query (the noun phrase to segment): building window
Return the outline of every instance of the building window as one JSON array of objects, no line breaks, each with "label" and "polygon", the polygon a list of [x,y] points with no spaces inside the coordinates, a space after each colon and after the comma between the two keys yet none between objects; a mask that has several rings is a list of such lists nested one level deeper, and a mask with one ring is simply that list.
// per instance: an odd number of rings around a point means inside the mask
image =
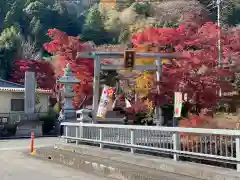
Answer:
[{"label": "building window", "polygon": [[24,99],[11,99],[11,111],[24,111]]}]

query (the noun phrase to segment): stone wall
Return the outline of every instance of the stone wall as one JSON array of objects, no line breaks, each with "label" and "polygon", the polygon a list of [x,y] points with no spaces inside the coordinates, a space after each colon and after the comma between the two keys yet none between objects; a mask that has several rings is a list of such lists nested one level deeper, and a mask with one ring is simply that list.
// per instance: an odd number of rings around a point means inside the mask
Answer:
[{"label": "stone wall", "polygon": [[42,122],[41,122],[37,120],[33,121],[23,121],[18,125],[16,133],[16,136],[31,136],[31,133],[34,132],[35,136],[42,136]]}]

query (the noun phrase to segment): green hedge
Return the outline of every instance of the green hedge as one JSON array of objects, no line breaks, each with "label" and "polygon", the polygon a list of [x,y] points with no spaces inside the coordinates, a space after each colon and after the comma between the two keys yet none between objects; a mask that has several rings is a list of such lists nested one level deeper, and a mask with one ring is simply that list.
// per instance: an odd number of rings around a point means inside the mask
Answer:
[{"label": "green hedge", "polygon": [[48,115],[40,117],[40,121],[43,122],[42,126],[42,130],[43,134],[47,134],[51,132],[53,129],[55,125],[55,123],[57,119],[57,114],[54,110],[50,110],[48,114]]}]

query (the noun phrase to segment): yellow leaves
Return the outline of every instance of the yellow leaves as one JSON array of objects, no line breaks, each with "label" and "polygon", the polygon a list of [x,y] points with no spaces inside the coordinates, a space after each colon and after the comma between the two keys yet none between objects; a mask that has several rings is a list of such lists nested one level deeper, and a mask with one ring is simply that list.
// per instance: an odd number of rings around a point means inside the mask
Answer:
[{"label": "yellow leaves", "polygon": [[131,33],[132,34],[143,32],[144,29],[149,28],[152,26],[145,21],[143,20],[145,19],[142,19],[133,24],[129,26],[129,30]]},{"label": "yellow leaves", "polygon": [[[137,46],[139,47],[135,48],[136,52],[142,53],[149,52],[155,52],[155,53],[159,52],[158,49],[159,48],[154,46],[143,44],[145,45]],[[151,65],[155,64],[155,59],[157,58],[139,58],[137,59],[136,60],[136,65]],[[164,59],[160,59],[162,60],[162,64],[165,64],[169,62],[169,59],[163,58]]]},{"label": "yellow leaves", "polygon": [[148,99],[144,101],[144,104],[146,104],[148,108],[149,109],[153,110],[154,106],[153,108],[153,102]]},{"label": "yellow leaves", "polygon": [[153,74],[146,71],[142,74],[142,75],[138,77],[136,81],[137,83],[137,84],[141,85],[141,84],[146,87],[150,87],[153,83],[152,80],[153,82],[154,78]]},{"label": "yellow leaves", "polygon": [[155,75],[153,73],[145,72],[143,74],[136,79],[136,91],[140,93],[143,96],[147,96],[148,93],[151,88],[153,87],[155,79]]},{"label": "yellow leaves", "polygon": [[152,113],[153,115],[154,107],[153,102],[148,99],[144,101],[144,104],[146,104],[148,108],[146,109],[148,109],[147,114],[146,116],[149,117],[151,117]]},{"label": "yellow leaves", "polygon": [[[143,74],[136,79],[136,91],[140,93],[140,95],[145,96],[149,93],[149,91],[152,87],[155,80],[155,76],[153,73],[145,71]],[[144,44],[137,47],[135,48],[136,52],[144,53],[145,52],[156,52],[156,49],[153,49],[155,48],[146,44]],[[136,65],[150,65],[154,64],[155,60],[155,58],[137,58],[136,61]]]},{"label": "yellow leaves", "polygon": [[[136,65],[153,65],[155,61],[155,58],[137,58],[136,61]],[[135,48],[136,52],[141,53],[150,52],[148,51],[153,52],[154,52],[153,49],[150,48],[149,45],[144,44],[142,45],[141,45]]]},{"label": "yellow leaves", "polygon": [[149,17],[151,18],[141,17],[143,16],[138,16],[134,22],[134,23],[129,26],[129,30],[131,33],[132,34],[139,33],[143,31],[148,28],[153,27],[156,22],[156,19]]},{"label": "yellow leaves", "polygon": [[162,64],[166,64],[166,63],[170,62],[169,59],[163,58],[162,60]]},{"label": "yellow leaves", "polygon": [[154,64],[155,60],[156,59],[148,58],[138,58],[136,61],[136,65],[150,65]]},{"label": "yellow leaves", "polygon": [[[158,47],[149,45],[147,44],[143,44],[135,48],[135,51],[139,53],[154,52],[156,53],[160,51],[159,50]],[[155,58],[137,58],[136,61],[136,65],[151,65],[155,64]],[[165,58],[163,59],[162,60],[162,64],[164,64],[168,62],[169,60]]]}]

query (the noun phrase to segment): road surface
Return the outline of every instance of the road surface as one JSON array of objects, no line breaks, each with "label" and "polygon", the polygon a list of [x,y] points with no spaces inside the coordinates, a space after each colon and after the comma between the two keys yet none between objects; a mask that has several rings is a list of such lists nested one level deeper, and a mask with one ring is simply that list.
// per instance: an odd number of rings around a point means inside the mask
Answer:
[{"label": "road surface", "polygon": [[[29,145],[30,139],[19,139],[17,140],[0,140],[0,174],[1,180],[60,180],[108,180],[105,178],[101,177],[90,174],[69,168],[65,166],[52,163],[51,162],[43,161],[27,156],[24,152],[29,149]],[[36,147],[50,146],[56,143],[60,139],[56,138],[40,138],[35,140]]]}]

